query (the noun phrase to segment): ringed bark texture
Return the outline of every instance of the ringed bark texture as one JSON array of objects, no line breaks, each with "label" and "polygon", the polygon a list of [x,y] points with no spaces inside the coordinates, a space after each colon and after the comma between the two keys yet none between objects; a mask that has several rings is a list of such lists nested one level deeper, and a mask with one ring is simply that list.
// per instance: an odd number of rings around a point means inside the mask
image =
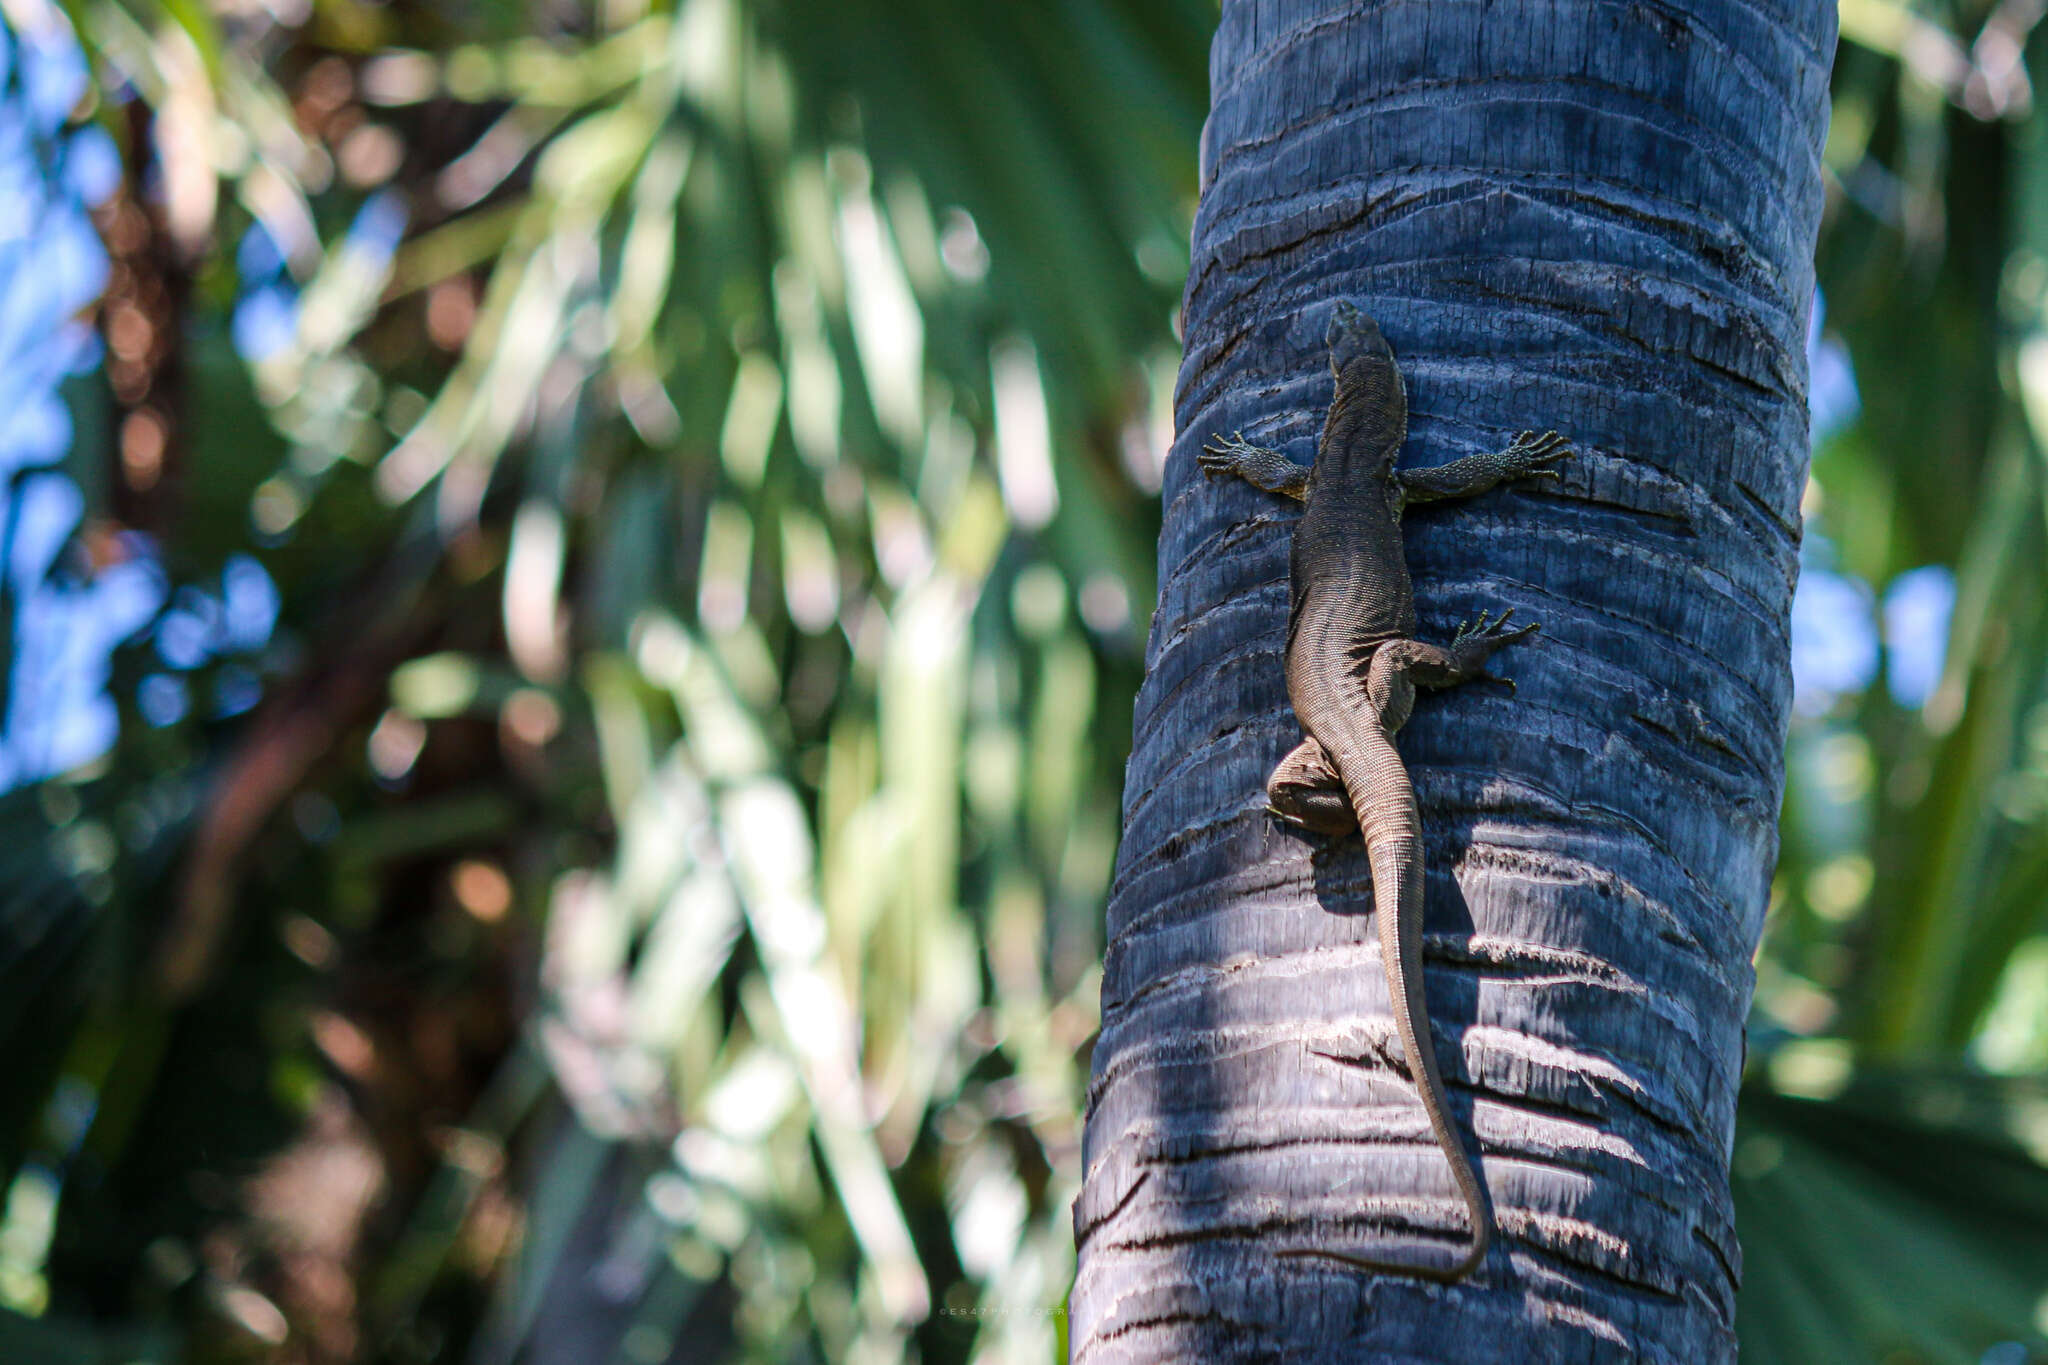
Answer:
[{"label": "ringed bark texture", "polygon": [[[1226,2],[1215,47],[1155,616],[1136,716],[1087,1128],[1071,1335],[1075,1361],[1731,1360],[1739,1263],[1726,1175],[1752,970],[1775,852],[1789,686],[1788,620],[1807,456],[1805,352],[1835,6],[1825,0],[1402,0],[1341,6]],[[1446,1286],[1276,1251],[1319,1247],[1442,1265],[1466,1244],[1467,1221],[1398,1052],[1372,929],[1369,870],[1356,839],[1326,850],[1265,814],[1265,778],[1299,737],[1282,676],[1293,503],[1199,473],[1193,455],[1210,434],[1237,432],[1308,463],[1332,387],[1321,338],[1338,297],[1354,299],[1381,323],[1406,377],[1412,417],[1404,467],[1502,448],[1520,428],[1557,428],[1579,448],[1560,484],[1519,484],[1404,519],[1422,638],[1448,642],[1458,622],[1511,605],[1543,630],[1495,660],[1519,690],[1477,684],[1423,697],[1398,741],[1417,789],[1427,852],[1425,971],[1435,1042],[1467,1149],[1479,1157],[1501,1238],[1473,1278]]]}]

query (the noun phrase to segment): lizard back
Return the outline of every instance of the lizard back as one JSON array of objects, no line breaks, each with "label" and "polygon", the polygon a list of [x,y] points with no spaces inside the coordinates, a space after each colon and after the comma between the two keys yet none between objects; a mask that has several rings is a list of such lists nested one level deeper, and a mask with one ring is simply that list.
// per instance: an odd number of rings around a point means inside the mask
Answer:
[{"label": "lizard back", "polygon": [[1412,588],[1399,529],[1403,499],[1393,466],[1406,437],[1406,390],[1388,343],[1372,318],[1354,308],[1332,321],[1330,359],[1336,387],[1310,476],[1304,514],[1295,529],[1290,549],[1290,622],[1286,657],[1290,689],[1298,708],[1297,674],[1309,674],[1333,647],[1353,651],[1386,640],[1412,636],[1416,626]]}]

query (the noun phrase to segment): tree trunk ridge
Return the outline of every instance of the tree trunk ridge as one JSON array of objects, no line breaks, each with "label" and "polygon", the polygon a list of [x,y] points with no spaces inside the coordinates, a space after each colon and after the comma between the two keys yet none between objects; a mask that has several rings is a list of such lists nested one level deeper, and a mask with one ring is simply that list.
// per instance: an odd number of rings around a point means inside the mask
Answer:
[{"label": "tree trunk ridge", "polygon": [[[1726,1173],[1752,968],[1773,863],[1790,687],[1788,618],[1807,456],[1805,351],[1834,7],[1824,3],[1387,3],[1327,8],[1274,1],[1225,5],[1215,44],[1156,608],[1136,715],[1089,1109],[1071,1336],[1074,1360],[1731,1360],[1738,1265]],[[1448,641],[1458,621],[1511,605],[1543,630],[1497,658],[1518,691],[1478,683],[1423,699],[1398,739],[1422,813],[1429,1018],[1458,1128],[1479,1164],[1501,1237],[1475,1277],[1449,1286],[1272,1252],[1322,1246],[1424,1265],[1456,1257],[1470,1230],[1399,1051],[1372,929],[1369,869],[1356,839],[1328,852],[1265,814],[1265,776],[1300,737],[1282,678],[1292,504],[1198,472],[1192,454],[1214,432],[1237,432],[1308,462],[1332,389],[1321,346],[1330,303],[1358,301],[1389,336],[1409,389],[1408,467],[1503,447],[1519,428],[1557,428],[1578,448],[1559,485],[1516,484],[1404,520],[1422,639]]]}]

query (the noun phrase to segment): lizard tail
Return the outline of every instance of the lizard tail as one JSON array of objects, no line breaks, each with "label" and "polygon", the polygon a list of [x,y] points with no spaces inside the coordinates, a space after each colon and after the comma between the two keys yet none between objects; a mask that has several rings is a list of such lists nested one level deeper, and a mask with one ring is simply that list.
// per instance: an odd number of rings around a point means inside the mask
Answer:
[{"label": "lizard tail", "polygon": [[1481,1187],[1448,1112],[1447,1098],[1427,1021],[1421,948],[1422,856],[1419,838],[1398,835],[1373,841],[1368,846],[1378,918],[1378,932],[1393,1015],[1407,1061],[1431,1127],[1465,1203],[1472,1230],[1472,1243],[1463,1257],[1437,1274],[1447,1281],[1464,1278],[1484,1261],[1491,1239],[1491,1223]]},{"label": "lizard tail", "polygon": [[1340,746],[1317,734],[1327,752],[1356,758],[1339,766],[1366,842],[1372,878],[1379,939],[1392,1012],[1410,1072],[1435,1136],[1466,1206],[1473,1238],[1467,1253],[1447,1267],[1403,1265],[1333,1251],[1304,1249],[1282,1254],[1320,1256],[1383,1272],[1409,1274],[1446,1282],[1462,1279],[1485,1261],[1493,1229],[1480,1182],[1468,1160],[1448,1110],[1447,1098],[1427,1021],[1422,952],[1423,860],[1419,820],[1412,785],[1389,735],[1369,718],[1355,718],[1339,706]]}]

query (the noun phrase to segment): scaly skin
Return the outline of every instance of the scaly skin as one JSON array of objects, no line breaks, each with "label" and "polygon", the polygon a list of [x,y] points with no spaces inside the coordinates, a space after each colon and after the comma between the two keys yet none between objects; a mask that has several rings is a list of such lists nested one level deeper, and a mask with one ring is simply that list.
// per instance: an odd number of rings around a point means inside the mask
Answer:
[{"label": "scaly skin", "polygon": [[1449,1267],[1406,1265],[1320,1248],[1288,1249],[1282,1255],[1318,1256],[1378,1271],[1454,1282],[1484,1261],[1493,1232],[1484,1192],[1452,1123],[1428,1024],[1423,984],[1423,858],[1415,794],[1392,738],[1409,716],[1417,686],[1441,688],[1479,677],[1493,652],[1536,631],[1535,623],[1507,629],[1508,611],[1462,627],[1448,648],[1416,640],[1413,593],[1400,534],[1402,512],[1411,503],[1474,496],[1510,479],[1560,477],[1553,466],[1573,453],[1556,433],[1521,433],[1503,453],[1471,456],[1434,468],[1400,471],[1393,466],[1406,436],[1406,392],[1390,348],[1376,324],[1348,300],[1336,303],[1327,335],[1336,388],[1314,463],[1308,470],[1239,436],[1215,441],[1199,458],[1209,475],[1232,475],[1306,503],[1290,546],[1291,610],[1285,662],[1289,696],[1306,737],[1278,766],[1267,785],[1272,811],[1309,831],[1333,835],[1362,831],[1370,862],[1381,951],[1396,1029],[1431,1127],[1467,1207],[1473,1238],[1467,1253]]}]

